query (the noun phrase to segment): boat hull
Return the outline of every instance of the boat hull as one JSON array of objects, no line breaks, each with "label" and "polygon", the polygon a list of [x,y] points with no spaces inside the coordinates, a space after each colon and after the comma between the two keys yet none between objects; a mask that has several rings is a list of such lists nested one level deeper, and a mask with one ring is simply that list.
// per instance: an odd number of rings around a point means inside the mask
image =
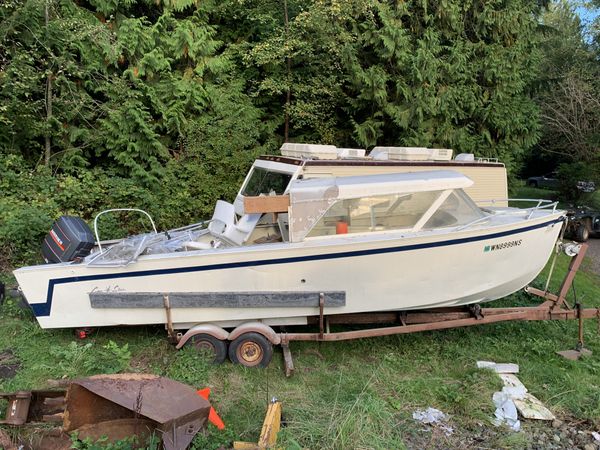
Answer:
[{"label": "boat hull", "polygon": [[[123,268],[100,268],[77,264],[63,264],[28,267],[16,270],[15,275],[42,328],[90,327],[126,325],[161,324],[166,322],[165,309],[158,307],[92,307],[90,293],[186,293],[217,293],[338,292],[345,293],[343,305],[325,307],[324,314],[337,314],[446,307],[490,301],[507,296],[531,282],[543,268],[551,254],[562,225],[561,214],[556,213],[530,220],[476,230],[446,233],[425,233],[412,237],[388,234],[363,239],[351,235],[310,240],[297,244],[267,244],[223,250],[214,250],[143,257],[134,264]],[[171,314],[175,328],[188,328],[197,323],[215,323],[227,328],[251,320],[261,320],[270,325],[304,324],[307,317],[319,314],[318,302],[313,306],[296,306],[292,304],[283,306],[227,307],[216,304],[209,307],[173,307]]]}]

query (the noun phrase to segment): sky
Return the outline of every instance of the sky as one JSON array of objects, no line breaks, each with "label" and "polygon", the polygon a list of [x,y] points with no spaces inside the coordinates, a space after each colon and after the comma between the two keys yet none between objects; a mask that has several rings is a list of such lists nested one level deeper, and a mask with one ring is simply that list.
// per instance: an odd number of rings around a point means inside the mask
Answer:
[{"label": "sky", "polygon": [[594,19],[600,15],[600,8],[596,8],[590,9],[586,8],[583,6],[578,6],[575,11],[576,11],[582,21],[583,25],[589,25]]},{"label": "sky", "polygon": [[587,8],[583,6],[576,6],[575,11],[579,16],[581,20],[582,24],[584,28],[584,38],[589,44],[592,40],[592,35],[589,28],[594,20],[600,16],[600,8]]}]

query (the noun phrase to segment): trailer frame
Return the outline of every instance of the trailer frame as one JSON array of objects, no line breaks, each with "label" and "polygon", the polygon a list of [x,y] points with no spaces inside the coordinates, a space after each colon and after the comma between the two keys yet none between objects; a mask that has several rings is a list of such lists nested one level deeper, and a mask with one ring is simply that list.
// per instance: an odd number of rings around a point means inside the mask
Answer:
[{"label": "trailer frame", "polygon": [[[600,334],[600,308],[583,308],[580,302],[571,306],[567,303],[566,296],[571,287],[587,251],[588,245],[584,243],[579,246],[577,254],[572,258],[558,294],[528,286],[524,288],[525,292],[543,299],[542,303],[536,306],[498,307],[481,308],[479,304],[470,305],[466,307],[457,307],[404,311],[327,315],[323,311],[323,293],[320,297],[319,316],[309,317],[309,324],[319,325],[319,332],[284,332],[279,333],[283,354],[284,368],[287,378],[294,373],[294,364],[289,344],[294,341],[311,341],[324,342],[348,340],[447,329],[511,321],[579,320],[579,328],[577,348],[583,348],[583,319],[597,318],[598,322],[598,330]],[[392,326],[346,331],[330,332],[330,324],[376,324],[378,323],[399,323]]]}]

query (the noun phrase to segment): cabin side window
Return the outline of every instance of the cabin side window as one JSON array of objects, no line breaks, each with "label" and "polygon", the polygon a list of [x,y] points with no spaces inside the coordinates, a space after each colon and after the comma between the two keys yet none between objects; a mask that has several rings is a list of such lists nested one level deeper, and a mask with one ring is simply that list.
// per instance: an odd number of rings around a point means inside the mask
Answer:
[{"label": "cabin side window", "polygon": [[437,210],[425,224],[422,229],[430,229],[465,225],[483,217],[484,213],[475,204],[461,188],[451,193]]},{"label": "cabin side window", "polygon": [[324,236],[329,235],[351,233],[360,233],[400,229],[409,229],[414,226],[441,193],[441,191],[428,191],[430,192],[407,193],[339,200],[333,204],[308,234],[308,237]]},{"label": "cabin side window", "polygon": [[254,167],[251,175],[242,191],[242,195],[247,196],[257,196],[261,194],[268,195],[282,195],[285,191],[291,180],[292,174],[269,170],[258,167]]}]

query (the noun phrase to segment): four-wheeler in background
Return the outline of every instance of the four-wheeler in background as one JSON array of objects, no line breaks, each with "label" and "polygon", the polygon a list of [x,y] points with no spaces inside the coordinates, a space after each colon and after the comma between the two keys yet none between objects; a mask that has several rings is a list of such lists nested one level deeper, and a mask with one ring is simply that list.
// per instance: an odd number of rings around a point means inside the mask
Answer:
[{"label": "four-wheeler in background", "polygon": [[600,211],[595,211],[586,207],[577,207],[568,211],[568,219],[569,219],[565,235],[579,242],[586,242],[590,236],[600,236]]}]

